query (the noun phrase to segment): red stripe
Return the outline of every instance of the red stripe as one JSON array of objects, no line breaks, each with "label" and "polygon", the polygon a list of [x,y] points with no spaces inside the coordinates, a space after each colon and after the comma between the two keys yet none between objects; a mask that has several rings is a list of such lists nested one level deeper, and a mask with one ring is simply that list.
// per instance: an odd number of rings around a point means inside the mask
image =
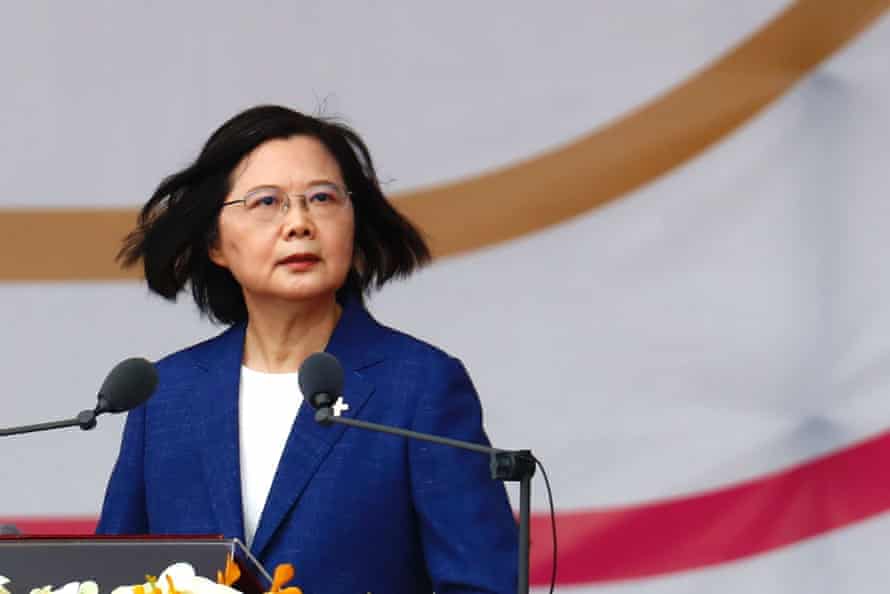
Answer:
[{"label": "red stripe", "polygon": [[0,525],[9,524],[16,526],[23,534],[32,535],[67,535],[78,536],[94,534],[97,523],[97,517],[88,517],[54,516],[52,517],[0,517]]},{"label": "red stripe", "polygon": [[[890,480],[879,480],[890,463],[890,430],[880,436],[779,473],[704,494],[650,504],[556,514],[560,553],[558,584],[569,585],[639,578],[704,567],[752,556],[810,538],[890,510]],[[0,517],[0,524],[14,523],[25,534],[92,534],[97,523],[94,517]],[[551,546],[549,514],[533,514],[530,582],[538,587],[549,584],[551,568]]]},{"label": "red stripe", "polygon": [[[889,431],[872,439],[781,472],[712,492],[655,503],[590,511],[561,513],[557,515],[559,547],[558,584],[568,585],[638,578],[704,567],[756,555],[840,528],[890,510],[890,480],[880,480],[890,466],[890,435]],[[539,586],[549,584],[552,558],[549,515],[535,513],[531,525],[533,541],[530,565],[530,582]]]}]

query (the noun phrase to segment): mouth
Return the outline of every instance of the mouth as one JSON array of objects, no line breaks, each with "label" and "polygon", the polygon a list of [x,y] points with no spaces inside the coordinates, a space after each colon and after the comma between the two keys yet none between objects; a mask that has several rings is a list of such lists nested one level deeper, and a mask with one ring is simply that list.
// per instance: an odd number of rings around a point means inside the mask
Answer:
[{"label": "mouth", "polygon": [[311,267],[320,261],[320,259],[317,255],[308,253],[299,253],[297,254],[293,254],[283,259],[279,260],[278,264],[286,266],[293,269],[306,269]]}]

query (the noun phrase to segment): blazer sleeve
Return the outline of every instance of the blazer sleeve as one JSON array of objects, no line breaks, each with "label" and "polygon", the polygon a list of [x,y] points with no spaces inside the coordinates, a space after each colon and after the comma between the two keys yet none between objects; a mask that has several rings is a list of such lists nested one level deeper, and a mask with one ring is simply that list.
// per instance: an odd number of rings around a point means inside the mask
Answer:
[{"label": "blazer sleeve", "polygon": [[[503,483],[491,479],[488,456],[478,453],[412,440],[409,450],[412,492],[421,530],[421,540],[429,574],[435,591],[440,594],[475,593],[515,593],[518,568],[518,532]],[[463,365],[457,359],[442,357],[426,367],[430,375],[418,402],[413,428],[418,431],[489,445],[482,423],[482,412],[479,398]]]},{"label": "blazer sleeve", "polygon": [[144,477],[145,416],[146,408],[144,404],[128,413],[119,454],[107,487],[102,511],[96,533],[101,534],[144,534],[148,532]]}]

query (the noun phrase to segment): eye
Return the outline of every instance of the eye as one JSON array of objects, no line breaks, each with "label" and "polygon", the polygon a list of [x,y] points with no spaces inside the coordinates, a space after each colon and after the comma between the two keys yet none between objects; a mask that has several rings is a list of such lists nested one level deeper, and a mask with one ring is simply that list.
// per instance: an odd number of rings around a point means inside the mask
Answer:
[{"label": "eye", "polygon": [[342,200],[338,193],[333,190],[326,189],[311,191],[307,196],[307,203],[312,206],[323,207],[338,205]]},{"label": "eye", "polygon": [[271,209],[280,206],[281,202],[281,198],[277,195],[273,193],[264,193],[258,195],[252,196],[248,198],[246,204],[249,209]]},{"label": "eye", "polygon": [[318,191],[310,194],[308,198],[309,202],[322,203],[326,203],[336,201],[336,197],[332,193],[328,191]]}]

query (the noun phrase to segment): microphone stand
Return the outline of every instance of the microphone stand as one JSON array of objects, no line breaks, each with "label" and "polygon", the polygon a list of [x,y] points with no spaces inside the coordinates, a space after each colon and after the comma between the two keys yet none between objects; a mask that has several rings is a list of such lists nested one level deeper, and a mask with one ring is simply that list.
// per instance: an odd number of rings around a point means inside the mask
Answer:
[{"label": "microphone stand", "polygon": [[64,420],[34,424],[8,428],[0,428],[0,437],[10,436],[41,431],[63,428],[78,426],[83,430],[88,430],[93,429],[96,425],[96,418],[99,413],[95,410],[83,410],[74,418]]},{"label": "microphone stand", "polygon": [[517,590],[518,594],[527,594],[529,589],[530,509],[531,487],[531,479],[535,471],[535,459],[530,450],[504,450],[463,441],[335,415],[330,406],[321,406],[316,410],[315,419],[319,424],[328,424],[332,423],[395,435],[448,446],[489,455],[492,480],[520,482],[520,508],[518,573]]}]

